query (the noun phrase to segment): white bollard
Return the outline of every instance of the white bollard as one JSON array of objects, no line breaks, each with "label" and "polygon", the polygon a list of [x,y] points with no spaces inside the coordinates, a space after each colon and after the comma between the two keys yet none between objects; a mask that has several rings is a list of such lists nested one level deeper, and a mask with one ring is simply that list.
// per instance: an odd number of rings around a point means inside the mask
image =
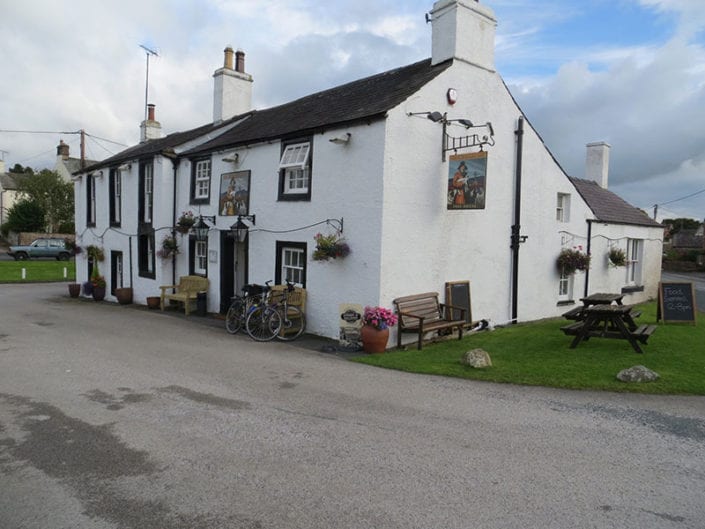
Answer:
[{"label": "white bollard", "polygon": [[63,278],[66,279],[67,277],[67,269],[65,266],[63,269]]},{"label": "white bollard", "polygon": [[22,268],[21,271],[22,280],[25,280],[26,278],[26,269],[24,268]]}]

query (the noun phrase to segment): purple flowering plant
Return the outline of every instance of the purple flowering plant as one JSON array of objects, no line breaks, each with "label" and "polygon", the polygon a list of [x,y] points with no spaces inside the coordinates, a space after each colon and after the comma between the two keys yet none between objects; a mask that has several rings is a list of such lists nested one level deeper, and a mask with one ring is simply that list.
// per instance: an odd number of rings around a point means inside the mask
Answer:
[{"label": "purple flowering plant", "polygon": [[397,316],[390,310],[383,307],[375,306],[376,307],[366,306],[363,315],[363,325],[369,325],[379,330],[383,330],[393,326],[397,323]]},{"label": "purple flowering plant", "polygon": [[316,245],[312,258],[319,261],[339,258],[343,258],[350,254],[351,250],[349,246],[338,232],[328,235],[324,235],[318,232],[314,237]]}]

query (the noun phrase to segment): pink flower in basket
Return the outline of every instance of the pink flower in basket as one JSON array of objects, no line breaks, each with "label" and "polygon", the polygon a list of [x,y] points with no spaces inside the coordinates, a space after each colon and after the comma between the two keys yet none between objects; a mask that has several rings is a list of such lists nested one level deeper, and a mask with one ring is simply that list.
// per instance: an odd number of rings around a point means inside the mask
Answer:
[{"label": "pink flower in basket", "polygon": [[383,307],[374,307],[366,306],[363,315],[363,324],[371,326],[379,330],[383,330],[393,326],[397,323],[397,316],[390,310]]}]

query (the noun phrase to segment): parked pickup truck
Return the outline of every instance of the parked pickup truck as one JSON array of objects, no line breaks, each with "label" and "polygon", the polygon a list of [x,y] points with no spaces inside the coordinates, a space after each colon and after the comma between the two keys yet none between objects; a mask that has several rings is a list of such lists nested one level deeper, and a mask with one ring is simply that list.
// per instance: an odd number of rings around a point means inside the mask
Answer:
[{"label": "parked pickup truck", "polygon": [[69,260],[72,254],[72,250],[67,248],[64,239],[56,238],[40,238],[33,241],[30,245],[22,246],[10,246],[7,253],[16,260],[26,260],[32,258],[54,258],[58,260]]}]

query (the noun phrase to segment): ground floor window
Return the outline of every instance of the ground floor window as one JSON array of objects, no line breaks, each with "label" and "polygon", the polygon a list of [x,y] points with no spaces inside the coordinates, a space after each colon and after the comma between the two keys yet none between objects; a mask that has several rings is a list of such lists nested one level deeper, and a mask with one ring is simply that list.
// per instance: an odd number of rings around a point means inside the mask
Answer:
[{"label": "ground floor window", "polygon": [[111,251],[111,276],[110,291],[112,295],[115,295],[115,290],[118,288],[123,288],[123,255],[121,251]]},{"label": "ground floor window", "polygon": [[207,276],[208,248],[208,241],[203,241],[193,240],[193,246],[191,264],[192,262],[192,273],[196,275]]},{"label": "ground floor window", "polygon": [[307,250],[306,243],[299,242],[277,241],[277,261],[275,275],[275,280],[277,284],[282,284],[288,281],[294,283],[298,286],[305,288],[306,284],[306,278]]},{"label": "ground floor window", "polygon": [[573,295],[573,282],[574,274],[568,274],[563,268],[560,273],[559,282],[559,301],[567,301],[572,299]]},{"label": "ground floor window", "polygon": [[155,238],[153,229],[143,233],[138,236],[138,255],[139,275],[142,277],[155,278]]},{"label": "ground floor window", "polygon": [[627,262],[626,271],[627,275],[626,282],[629,285],[640,285],[642,281],[643,242],[643,240],[637,239],[627,239]]}]

